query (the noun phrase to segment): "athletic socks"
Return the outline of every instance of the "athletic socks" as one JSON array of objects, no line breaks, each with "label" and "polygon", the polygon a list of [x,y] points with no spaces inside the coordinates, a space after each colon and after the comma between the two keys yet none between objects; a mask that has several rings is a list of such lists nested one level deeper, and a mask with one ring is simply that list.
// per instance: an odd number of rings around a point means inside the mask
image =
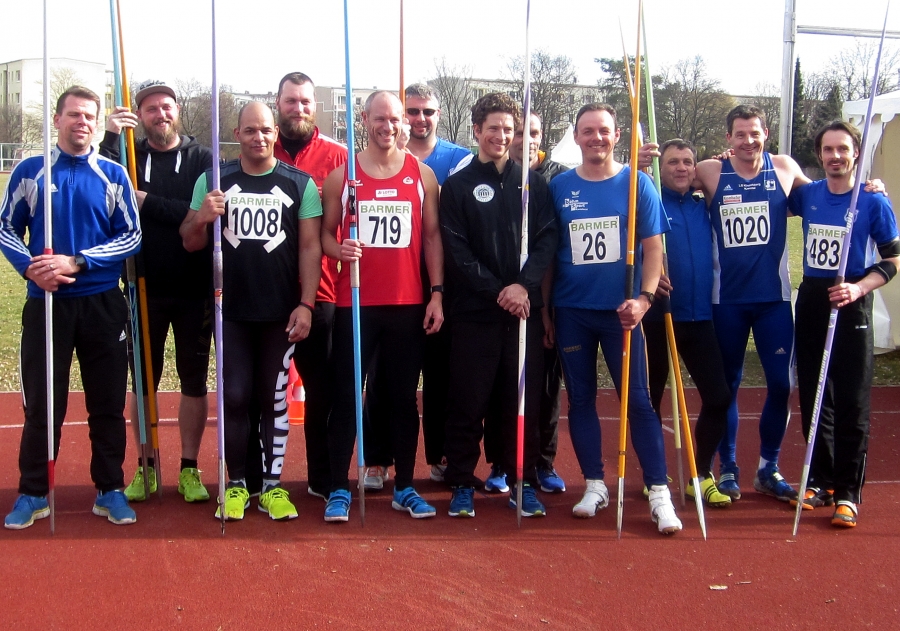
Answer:
[{"label": "athletic socks", "polygon": [[276,487],[280,487],[280,479],[263,479],[262,486],[262,493],[266,493],[271,489]]},{"label": "athletic socks", "polygon": [[765,467],[771,462],[761,457],[760,458],[758,468],[758,470],[761,470],[765,468]]},{"label": "athletic socks", "polygon": [[193,460],[189,459],[181,458],[181,470],[190,469],[198,469],[198,463],[196,459]]}]

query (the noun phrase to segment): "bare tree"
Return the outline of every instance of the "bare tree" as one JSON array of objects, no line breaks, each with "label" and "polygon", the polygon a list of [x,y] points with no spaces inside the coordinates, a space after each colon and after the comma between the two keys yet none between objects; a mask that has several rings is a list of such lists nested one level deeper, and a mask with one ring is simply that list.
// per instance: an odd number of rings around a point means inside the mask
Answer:
[{"label": "bare tree", "polygon": [[729,110],[737,103],[721,89],[719,81],[708,77],[705,63],[701,56],[678,61],[673,67],[664,68],[660,75],[654,78],[655,100],[659,138],[663,140],[678,137],[692,142],[696,146],[700,159],[717,152],[723,142],[723,125]]},{"label": "bare tree", "polygon": [[180,114],[181,126],[184,133],[191,136],[210,135],[209,87],[202,84],[199,80],[193,78],[185,80],[178,79],[174,83],[173,87],[176,94],[176,99],[180,107]]},{"label": "bare tree", "polygon": [[[845,48],[832,57],[826,69],[827,75],[837,80],[843,98],[847,100],[858,100],[867,98],[871,92],[871,83],[878,50],[878,41],[857,39],[853,46]],[[879,78],[876,95],[898,89],[898,70],[900,70],[900,49],[886,45],[882,57]]]},{"label": "bare tree", "polygon": [[354,130],[354,149],[356,153],[358,153],[364,150],[368,144],[369,139],[367,130],[363,122],[362,117],[364,109],[364,105],[354,105],[353,124]]},{"label": "bare tree", "polygon": [[[573,60],[565,55],[554,56],[544,50],[537,50],[531,56],[531,109],[541,117],[543,138],[541,149],[546,150],[558,140],[556,130],[564,129],[582,104],[576,97],[577,77]],[[517,82],[518,94],[522,94],[524,80],[525,60],[520,56],[512,59],[508,64],[508,71],[513,80]]]},{"label": "bare tree", "polygon": [[[22,115],[21,136],[21,142],[27,146],[40,144],[43,138],[43,126],[44,114],[43,99],[44,95],[42,80],[38,80],[36,84],[42,86],[38,101],[27,104]],[[51,111],[55,110],[57,100],[66,90],[75,85],[81,85],[82,81],[75,70],[65,66],[50,68],[50,105]],[[51,124],[51,138],[56,134]]]},{"label": "bare tree", "polygon": [[470,66],[449,66],[445,57],[435,61],[435,78],[429,81],[429,85],[435,89],[438,94],[441,109],[441,113],[438,129],[439,135],[454,143],[467,147],[471,143],[466,133],[471,114],[471,107],[474,101],[474,97],[470,80],[472,72]]},{"label": "bare tree", "polygon": [[22,113],[18,108],[14,107],[7,103],[0,105],[0,143],[20,143],[22,140]]}]

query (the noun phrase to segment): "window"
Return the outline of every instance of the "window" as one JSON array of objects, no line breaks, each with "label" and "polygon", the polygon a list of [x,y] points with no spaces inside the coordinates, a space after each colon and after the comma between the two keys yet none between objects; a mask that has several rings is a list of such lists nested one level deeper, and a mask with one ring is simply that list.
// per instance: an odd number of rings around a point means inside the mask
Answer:
[{"label": "window", "polygon": [[356,105],[358,106],[362,105],[362,97],[356,97],[355,102]]},{"label": "window", "polygon": [[16,92],[18,93],[15,93],[15,100],[16,104],[19,104],[20,102],[20,93]]},{"label": "window", "polygon": [[15,79],[16,81],[20,81],[20,70],[16,70],[15,75]]}]

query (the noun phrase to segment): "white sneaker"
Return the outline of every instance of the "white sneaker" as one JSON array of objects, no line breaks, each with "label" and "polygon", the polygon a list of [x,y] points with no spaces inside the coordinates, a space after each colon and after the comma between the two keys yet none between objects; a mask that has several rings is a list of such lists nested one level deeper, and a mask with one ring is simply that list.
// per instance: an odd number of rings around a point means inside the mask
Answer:
[{"label": "white sneaker", "polygon": [[447,465],[445,464],[435,464],[431,465],[430,478],[432,481],[439,482],[444,482],[444,472],[446,471]]},{"label": "white sneaker", "polygon": [[579,518],[590,518],[596,515],[597,510],[603,509],[607,507],[609,503],[609,492],[603,480],[597,480],[587,479],[585,492],[580,502],[573,507],[573,516]]},{"label": "white sneaker", "polygon": [[677,518],[668,487],[664,485],[654,485],[650,487],[649,498],[651,517],[652,521],[657,524],[659,532],[663,534],[674,534],[682,529],[682,522]]},{"label": "white sneaker", "polygon": [[366,469],[364,480],[364,488],[367,490],[383,490],[384,482],[389,478],[388,469],[389,468],[380,466],[373,466]]}]

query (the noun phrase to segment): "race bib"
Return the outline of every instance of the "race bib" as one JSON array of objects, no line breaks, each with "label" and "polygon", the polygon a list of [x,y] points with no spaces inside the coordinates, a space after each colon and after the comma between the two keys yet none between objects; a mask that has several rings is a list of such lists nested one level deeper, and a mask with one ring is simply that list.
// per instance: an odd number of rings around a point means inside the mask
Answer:
[{"label": "race bib", "polygon": [[822,270],[837,271],[841,260],[844,236],[846,235],[846,227],[820,224],[809,224],[807,235],[806,262],[809,268]]},{"label": "race bib", "polygon": [[766,245],[769,241],[771,230],[768,201],[724,204],[720,207],[720,216],[724,246],[727,248]]},{"label": "race bib", "polygon": [[265,241],[265,251],[270,252],[286,238],[282,225],[282,217],[283,207],[293,202],[277,185],[270,193],[250,193],[242,191],[236,184],[226,192],[227,225],[223,232],[224,238],[237,249],[242,241],[251,240]]},{"label": "race bib", "polygon": [[360,239],[369,247],[392,248],[407,248],[410,244],[412,229],[412,201],[358,201]]},{"label": "race bib", "polygon": [[574,265],[613,263],[620,259],[620,233],[619,226],[620,220],[618,216],[595,219],[581,220],[572,220],[569,225],[572,259]]}]

